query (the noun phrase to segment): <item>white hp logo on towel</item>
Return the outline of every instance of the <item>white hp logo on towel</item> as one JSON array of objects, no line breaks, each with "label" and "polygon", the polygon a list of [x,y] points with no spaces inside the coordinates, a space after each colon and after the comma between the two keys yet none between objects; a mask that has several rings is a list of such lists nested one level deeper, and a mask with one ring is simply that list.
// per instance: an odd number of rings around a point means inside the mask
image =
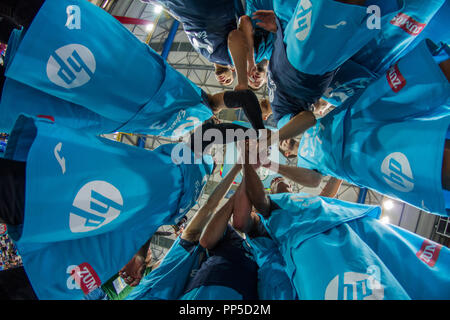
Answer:
[{"label": "white hp logo on towel", "polygon": [[297,40],[304,41],[309,34],[311,28],[312,10],[312,4],[310,0],[301,0],[301,2],[298,6],[298,10],[296,13],[294,21],[294,25],[293,27],[296,34]]},{"label": "white hp logo on towel", "polygon": [[404,192],[410,192],[414,187],[414,180],[410,164],[407,157],[402,153],[398,152],[394,152],[387,156],[382,163],[381,168],[382,175],[384,180],[393,188],[399,191]]},{"label": "white hp logo on towel", "polygon": [[325,300],[384,300],[384,288],[380,283],[373,275],[353,272],[347,272],[342,275],[337,275],[331,280],[326,289],[325,296]]},{"label": "white hp logo on towel", "polygon": [[82,45],[76,44],[70,44],[57,49],[50,57],[48,61],[46,70],[49,80],[55,84],[64,88],[69,89],[79,87],[87,83],[93,76],[96,69],[96,61],[94,56],[88,48]]},{"label": "white hp logo on towel", "polygon": [[74,200],[70,215],[69,225],[72,232],[75,233],[88,232],[99,228],[111,222],[117,218],[123,209],[123,199],[119,190],[109,183],[104,181],[93,181],[84,185],[78,192]]}]

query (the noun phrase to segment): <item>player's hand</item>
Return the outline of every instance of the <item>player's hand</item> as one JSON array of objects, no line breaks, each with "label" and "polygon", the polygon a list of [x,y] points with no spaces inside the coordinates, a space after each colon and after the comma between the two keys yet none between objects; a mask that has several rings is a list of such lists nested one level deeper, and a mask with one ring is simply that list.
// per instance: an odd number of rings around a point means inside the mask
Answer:
[{"label": "player's hand", "polygon": [[256,20],[260,20],[260,22],[257,22],[256,25],[270,32],[275,33],[277,32],[276,17],[274,11],[270,10],[257,10],[259,11],[254,12],[252,16],[252,19]]},{"label": "player's hand", "polygon": [[132,259],[119,271],[119,276],[122,277],[126,284],[130,286],[134,286],[138,285],[142,278],[145,268],[145,257],[138,255],[134,255]]}]

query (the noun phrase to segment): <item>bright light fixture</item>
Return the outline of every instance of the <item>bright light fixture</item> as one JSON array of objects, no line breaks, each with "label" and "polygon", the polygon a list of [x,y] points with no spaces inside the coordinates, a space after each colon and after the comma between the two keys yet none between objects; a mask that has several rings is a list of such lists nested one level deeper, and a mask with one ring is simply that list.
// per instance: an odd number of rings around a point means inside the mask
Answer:
[{"label": "bright light fixture", "polygon": [[163,7],[159,5],[155,5],[154,8],[154,12],[158,14],[162,12],[163,8]]},{"label": "bright light fixture", "polygon": [[154,24],[152,23],[150,23],[146,25],[146,31],[149,32],[153,30],[154,26]]},{"label": "bright light fixture", "polygon": [[394,202],[392,200],[388,199],[387,199],[383,201],[383,208],[387,210],[391,210],[394,206]]},{"label": "bright light fixture", "polygon": [[381,217],[380,221],[385,224],[388,224],[390,222],[390,218],[386,216],[382,218]]}]

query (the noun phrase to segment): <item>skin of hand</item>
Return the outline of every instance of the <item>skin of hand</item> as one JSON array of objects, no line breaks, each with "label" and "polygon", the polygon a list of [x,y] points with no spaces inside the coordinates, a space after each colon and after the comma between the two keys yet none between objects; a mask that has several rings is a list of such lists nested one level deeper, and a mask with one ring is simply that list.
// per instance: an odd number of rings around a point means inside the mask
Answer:
[{"label": "skin of hand", "polygon": [[134,255],[132,259],[119,271],[119,276],[122,277],[127,285],[134,286],[138,285],[143,275],[146,265],[144,256],[138,255]]},{"label": "skin of hand", "polygon": [[275,33],[277,32],[276,17],[274,11],[270,10],[259,10],[255,12],[254,12],[251,19],[260,20],[260,22],[257,22],[256,25],[270,32]]}]

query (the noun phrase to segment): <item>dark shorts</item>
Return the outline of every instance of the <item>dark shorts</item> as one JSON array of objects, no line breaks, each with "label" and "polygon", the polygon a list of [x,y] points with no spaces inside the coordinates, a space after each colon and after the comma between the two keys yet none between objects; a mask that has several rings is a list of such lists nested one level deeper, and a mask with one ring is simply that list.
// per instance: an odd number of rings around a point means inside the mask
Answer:
[{"label": "dark shorts", "polygon": [[23,224],[24,219],[25,197],[25,182],[26,164],[27,163],[0,158],[0,218],[6,224],[15,226]]}]

